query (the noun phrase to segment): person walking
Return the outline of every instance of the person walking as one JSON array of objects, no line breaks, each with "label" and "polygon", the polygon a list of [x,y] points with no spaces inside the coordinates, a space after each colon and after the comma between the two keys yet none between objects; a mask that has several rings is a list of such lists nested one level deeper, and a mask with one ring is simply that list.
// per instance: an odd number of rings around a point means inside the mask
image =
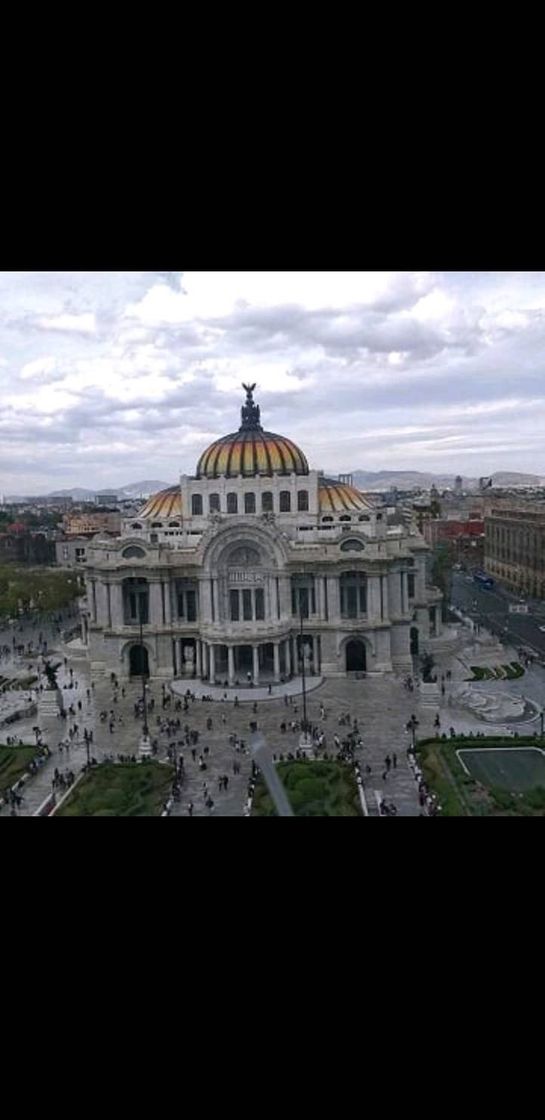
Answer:
[{"label": "person walking", "polygon": [[391,767],[392,761],[389,755],[388,754],[385,758],[386,771],[389,772]]},{"label": "person walking", "polygon": [[392,756],[393,768],[396,769],[397,767],[397,756],[395,752],[393,752]]},{"label": "person walking", "polygon": [[191,818],[192,817],[194,808],[193,802],[190,801],[188,804],[188,814]]}]

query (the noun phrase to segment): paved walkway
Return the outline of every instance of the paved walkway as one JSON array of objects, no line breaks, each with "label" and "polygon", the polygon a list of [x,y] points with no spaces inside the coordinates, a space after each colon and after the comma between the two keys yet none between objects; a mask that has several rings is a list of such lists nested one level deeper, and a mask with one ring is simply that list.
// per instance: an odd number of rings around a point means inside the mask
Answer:
[{"label": "paved walkway", "polygon": [[[295,677],[290,680],[280,684],[271,684],[271,692],[268,685],[254,687],[240,686],[227,687],[214,685],[191,679],[176,679],[170,683],[170,690],[178,696],[183,697],[189,689],[199,700],[204,696],[215,702],[233,702],[236,695],[240,703],[250,703],[282,699],[285,695],[294,697],[302,694],[303,688],[302,677]],[[309,693],[320,687],[323,681],[322,676],[306,676],[305,681],[305,692]]]}]

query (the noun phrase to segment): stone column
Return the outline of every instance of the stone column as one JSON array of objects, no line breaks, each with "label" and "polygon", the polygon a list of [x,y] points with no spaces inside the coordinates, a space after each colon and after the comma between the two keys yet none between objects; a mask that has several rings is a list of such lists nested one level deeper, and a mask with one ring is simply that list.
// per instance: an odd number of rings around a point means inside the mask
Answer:
[{"label": "stone column", "polygon": [[339,578],[336,576],[328,576],[328,596],[329,618],[332,621],[340,621],[340,595]]},{"label": "stone column", "polygon": [[165,614],[165,625],[170,626],[172,621],[171,598],[171,586],[170,581],[164,581],[164,592]]},{"label": "stone column", "polygon": [[279,684],[280,676],[280,667],[279,646],[279,642],[273,642],[274,664],[274,682]]},{"label": "stone column", "polygon": [[388,591],[390,607],[390,617],[398,617],[401,613],[401,595],[400,572],[398,570],[389,573],[388,580]]},{"label": "stone column", "polygon": [[215,649],[214,645],[210,644],[209,649],[209,663],[210,669],[209,673],[210,679],[210,683],[214,684],[215,678]]},{"label": "stone column", "polygon": [[234,685],[235,677],[234,648],[232,646],[228,646],[228,677],[229,685],[232,686]]},{"label": "stone column", "polygon": [[207,578],[203,578],[199,583],[199,605],[202,612],[202,621],[208,623],[212,622],[211,580]]},{"label": "stone column", "polygon": [[207,643],[203,640],[201,644],[201,679],[206,680],[208,677],[208,648]]},{"label": "stone column", "polygon": [[105,585],[101,580],[97,580],[95,584],[96,592],[96,621],[103,627],[107,625],[107,604],[106,589]]},{"label": "stone column", "polygon": [[197,638],[196,641],[196,675],[199,680],[202,672],[201,655],[201,640]]},{"label": "stone column", "polygon": [[150,617],[149,618],[150,624],[154,627],[162,626],[163,624],[161,585],[161,581],[154,581],[149,584]]},{"label": "stone column", "polygon": [[409,613],[409,601],[408,578],[408,572],[403,572],[403,595],[404,613]]},{"label": "stone column", "polygon": [[279,580],[280,606],[280,613],[282,618],[289,618],[291,615],[291,582],[289,577],[281,576]]},{"label": "stone column", "polygon": [[388,576],[383,574],[380,578],[382,587],[382,602],[383,618],[388,621],[389,618],[389,610],[388,587]]},{"label": "stone column", "polygon": [[290,639],[286,638],[284,645],[285,655],[285,660],[286,676],[289,676],[291,672],[291,662]]},{"label": "stone column", "polygon": [[259,651],[258,646],[253,646],[253,680],[254,686],[259,685]]},{"label": "stone column", "polygon": [[110,597],[112,621],[112,627],[117,628],[123,626],[123,590],[121,582],[111,583]]},{"label": "stone column", "polygon": [[380,593],[379,576],[373,575],[368,578],[367,594],[368,594],[367,612],[370,620],[380,620]]}]

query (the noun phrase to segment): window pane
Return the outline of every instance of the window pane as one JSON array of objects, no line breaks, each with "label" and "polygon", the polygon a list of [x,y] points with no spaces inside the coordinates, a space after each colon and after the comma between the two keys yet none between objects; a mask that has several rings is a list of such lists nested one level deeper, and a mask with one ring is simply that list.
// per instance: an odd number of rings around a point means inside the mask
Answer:
[{"label": "window pane", "polygon": [[408,574],[408,592],[409,598],[414,598],[415,592],[415,578],[414,574]]},{"label": "window pane", "polygon": [[252,611],[251,590],[243,590],[243,618],[246,622],[252,620]]},{"label": "window pane", "polygon": [[296,589],[293,585],[291,589],[292,607],[292,614],[295,615],[297,614],[297,596]]},{"label": "window pane", "polygon": [[357,592],[355,586],[352,585],[347,588],[347,613],[349,618],[357,618]]},{"label": "window pane", "polygon": [[289,491],[281,491],[280,494],[280,512],[291,512],[291,495]]},{"label": "window pane", "polygon": [[180,592],[177,597],[178,607],[178,617],[183,619],[184,615],[184,596],[182,592]]},{"label": "window pane", "polygon": [[366,585],[364,581],[360,581],[359,593],[359,597],[360,613],[365,615],[366,611]]},{"label": "window pane", "polygon": [[230,611],[231,621],[239,621],[239,594],[238,590],[230,590]]},{"label": "window pane", "polygon": [[245,513],[250,514],[254,514],[256,511],[256,501],[254,493],[246,493],[244,497],[245,509]]},{"label": "window pane", "polygon": [[220,512],[220,494],[214,493],[209,495],[209,508],[210,512]]},{"label": "window pane", "polygon": [[303,618],[309,618],[309,596],[308,589],[304,587],[299,589],[299,613],[302,614]]},{"label": "window pane", "polygon": [[298,511],[308,511],[308,491],[298,491]]},{"label": "window pane", "polygon": [[203,504],[202,495],[198,494],[194,494],[192,497],[192,515],[202,515],[203,509]]},{"label": "window pane", "polygon": [[272,492],[264,492],[262,495],[262,512],[273,512],[273,496]]},{"label": "window pane", "polygon": [[189,590],[186,592],[187,614],[187,621],[189,622],[196,621],[196,594],[194,590]]},{"label": "window pane", "polygon": [[255,592],[255,598],[256,620],[264,620],[265,616],[264,607],[264,590],[261,588],[257,588]]},{"label": "window pane", "polygon": [[238,511],[238,502],[236,493],[229,493],[227,496],[227,512],[230,514],[236,514]]}]

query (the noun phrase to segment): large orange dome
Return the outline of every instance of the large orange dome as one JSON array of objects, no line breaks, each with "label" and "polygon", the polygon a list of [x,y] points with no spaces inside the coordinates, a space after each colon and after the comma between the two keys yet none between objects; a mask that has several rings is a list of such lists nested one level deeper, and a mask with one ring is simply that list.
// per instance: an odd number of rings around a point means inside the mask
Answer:
[{"label": "large orange dome", "polygon": [[291,474],[306,475],[310,472],[308,463],[302,451],[288,438],[263,430],[260,423],[260,408],[254,403],[252,394],[255,385],[246,386],[247,400],[241,411],[242,422],[238,431],[215,441],[200,457],[196,471],[196,477],[214,479],[220,476],[233,477],[240,475],[247,477]]}]

